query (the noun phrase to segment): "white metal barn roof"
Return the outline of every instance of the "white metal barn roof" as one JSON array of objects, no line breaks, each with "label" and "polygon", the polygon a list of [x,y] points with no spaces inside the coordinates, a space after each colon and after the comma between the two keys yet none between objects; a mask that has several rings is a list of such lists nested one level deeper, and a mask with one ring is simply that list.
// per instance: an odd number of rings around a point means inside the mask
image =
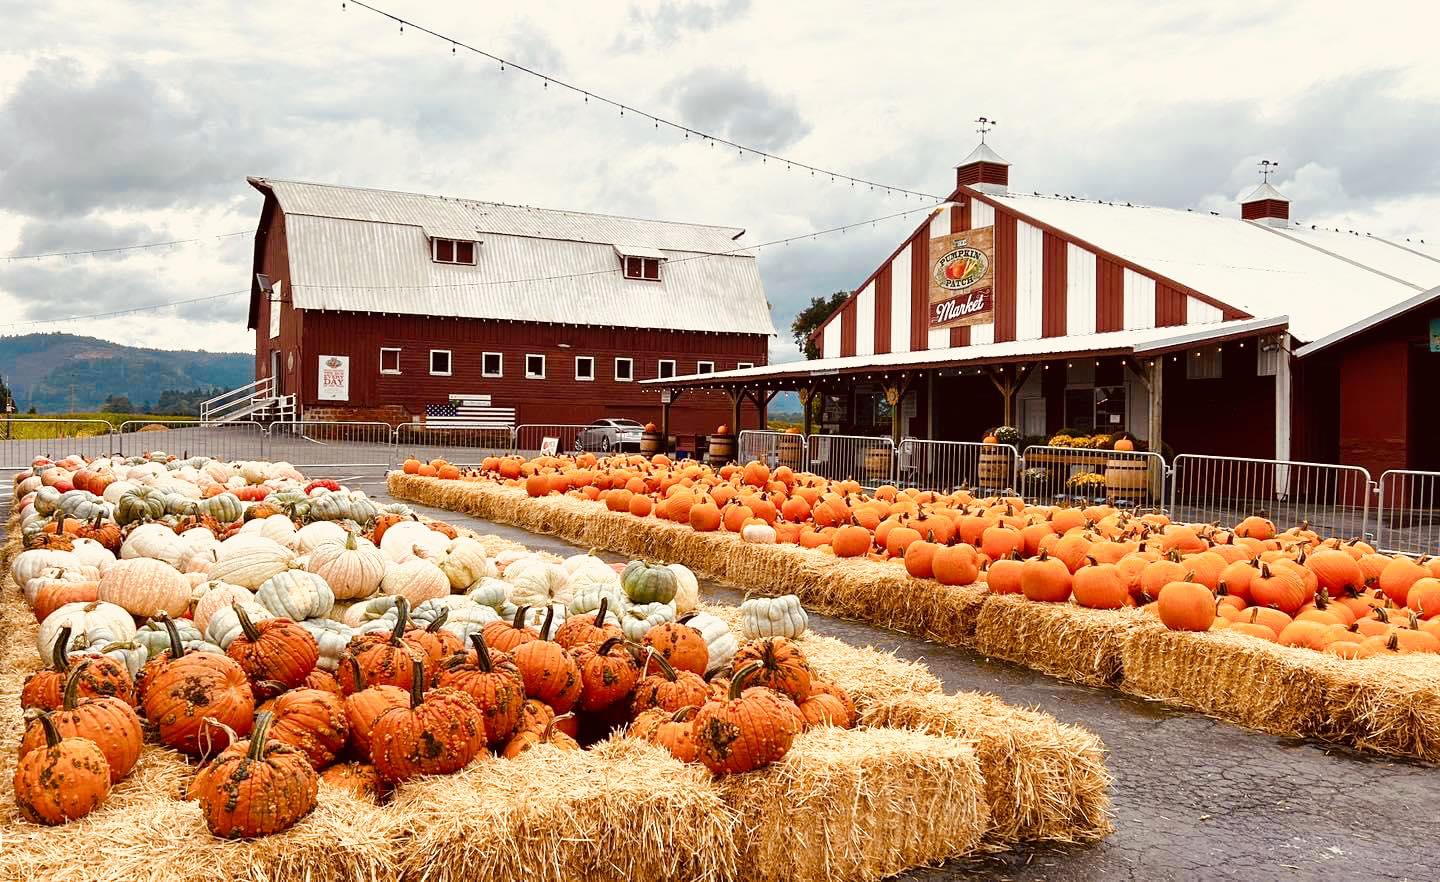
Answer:
[{"label": "white metal barn roof", "polygon": [[997,202],[1255,316],[1290,315],[1290,332],[1302,342],[1315,342],[1440,285],[1440,248],[1316,228],[1292,221],[1284,229],[1235,218],[1165,208],[1118,205],[1083,200],[1009,194],[989,197]]},{"label": "white metal barn roof", "polygon": [[[482,201],[251,177],[256,188],[273,193],[285,215],[294,306],[302,309],[337,310],[768,335],[775,333],[754,256],[738,242],[742,229],[530,208]],[[436,237],[478,241],[475,266],[432,262],[430,240]],[[617,253],[659,255],[665,260],[659,281],[624,279]]]}]

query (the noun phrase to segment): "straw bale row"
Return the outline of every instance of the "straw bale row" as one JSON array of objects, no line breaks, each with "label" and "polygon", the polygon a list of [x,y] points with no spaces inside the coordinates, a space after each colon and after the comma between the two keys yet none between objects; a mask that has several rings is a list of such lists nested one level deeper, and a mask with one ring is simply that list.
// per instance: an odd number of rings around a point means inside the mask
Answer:
[{"label": "straw bale row", "polygon": [[658,547],[705,576],[756,595],[798,594],[808,609],[883,626],[947,644],[961,646],[1078,683],[1119,689],[1273,734],[1319,738],[1378,753],[1440,762],[1440,656],[1379,657],[1357,661],[1331,659],[1309,650],[1282,647],[1242,635],[1177,633],[1135,611],[1094,611],[1071,604],[1052,605],[988,594],[982,586],[952,587],[910,576],[893,564],[854,559],[840,560],[796,547],[748,545],[729,533],[697,534],[678,524],[608,512],[602,504],[563,497],[529,498],[520,490],[473,482],[448,482],[397,474],[390,477],[391,494],[437,505],[440,499],[463,495],[460,505],[442,505],[506,522],[506,506],[549,509],[560,505],[592,520],[593,544],[633,555]]}]

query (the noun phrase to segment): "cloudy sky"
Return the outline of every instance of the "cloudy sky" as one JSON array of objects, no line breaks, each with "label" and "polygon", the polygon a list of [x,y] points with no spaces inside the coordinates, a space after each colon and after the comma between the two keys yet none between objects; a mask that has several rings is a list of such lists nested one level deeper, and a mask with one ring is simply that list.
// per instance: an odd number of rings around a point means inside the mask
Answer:
[{"label": "cloudy sky", "polygon": [[[1383,234],[1440,236],[1440,56],[1433,51],[1434,3],[1229,2],[963,3],[929,0],[781,4],[735,0],[497,4],[432,0],[375,0],[384,9],[632,106],[802,161],[928,193],[948,193],[955,163],[972,149],[977,115],[1001,120],[990,141],[1012,164],[1012,188],[1236,212],[1235,198],[1253,186],[1257,159],[1275,159],[1295,218]],[[244,232],[189,245],[95,257],[0,261],[0,334],[63,329],[157,348],[251,349],[242,295],[124,316],[23,324],[217,295],[248,288],[250,239],[262,201],[244,182],[250,174],[465,196],[532,205],[741,226],[756,243],[916,208],[919,201],[841,184],[697,142],[550,87],[341,2],[0,2],[0,256],[99,248]],[[760,252],[759,260],[777,324],[774,358],[794,358],[788,323],[810,296],[856,285],[914,227],[916,216]]]}]

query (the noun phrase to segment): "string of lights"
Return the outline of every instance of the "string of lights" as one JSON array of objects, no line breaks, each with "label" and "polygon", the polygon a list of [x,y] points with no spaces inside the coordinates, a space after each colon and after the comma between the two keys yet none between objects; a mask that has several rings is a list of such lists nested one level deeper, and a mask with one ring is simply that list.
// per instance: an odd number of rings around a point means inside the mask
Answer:
[{"label": "string of lights", "polygon": [[736,151],[739,156],[747,154],[760,157],[763,165],[773,161],[789,170],[808,171],[811,176],[828,177],[831,182],[849,182],[850,186],[863,185],[869,189],[909,198],[943,201],[944,197],[879,182],[812,165],[693,128],[682,123],[638,108],[536,70],[470,44],[462,40],[408,20],[360,0],[342,0],[342,11],[351,4],[396,23],[402,34],[408,28],[449,44],[453,55],[462,49],[497,63],[501,72],[513,71],[539,79],[546,90],[552,85],[581,97],[586,104],[593,102],[618,110],[620,116],[628,115],[651,122],[656,129],[665,127],[683,135],[685,139],[696,138],[712,146],[719,145]]},{"label": "string of lights", "polygon": [[252,235],[253,231],[247,230],[209,236],[204,236],[105,248],[59,251],[6,256],[0,257],[0,261],[5,263],[63,257],[67,258],[79,256],[104,255],[177,246],[224,239],[240,236]]},{"label": "string of lights", "polygon": [[114,317],[158,310],[185,305],[213,301],[248,293],[249,289],[245,289],[189,299],[135,307],[107,312],[51,318],[0,324],[0,328],[16,328],[60,324],[74,321]]}]

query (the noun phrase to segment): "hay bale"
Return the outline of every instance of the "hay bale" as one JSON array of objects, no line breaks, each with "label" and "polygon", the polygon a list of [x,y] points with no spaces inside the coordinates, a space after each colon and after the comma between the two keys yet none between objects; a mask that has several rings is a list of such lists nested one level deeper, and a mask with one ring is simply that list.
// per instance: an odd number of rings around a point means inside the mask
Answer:
[{"label": "hay bale", "polygon": [[985,788],[991,823],[986,839],[997,843],[1043,840],[1070,842],[1098,840],[1111,832],[1109,789],[1112,779],[1105,765],[1105,747],[1098,737],[1082,727],[1062,724],[1047,714],[1013,707],[991,695],[974,692],[959,692],[953,695],[929,694],[898,694],[867,702],[860,710],[864,726],[899,728],[973,741]]},{"label": "hay bale", "polygon": [[1319,722],[1318,736],[1352,745],[1358,749],[1440,762],[1440,657],[1426,654],[1395,657],[1382,657],[1344,662],[1327,667],[1322,676],[1325,710]]},{"label": "hay bale", "polygon": [[525,879],[534,882],[572,882],[576,880],[724,880],[736,878],[735,812],[725,804],[708,771],[698,764],[682,764],[665,751],[637,741],[613,739],[584,752],[566,752],[547,746],[536,747],[513,761],[483,758],[455,775],[420,779],[399,789],[390,806],[408,817],[401,876],[439,882],[469,882],[476,879]]},{"label": "hay bale", "polygon": [[937,600],[933,615],[925,625],[923,636],[928,639],[954,646],[973,646],[975,639],[975,632],[984,604],[993,596],[984,585],[976,584],[965,586],[941,586],[943,593]]},{"label": "hay bale", "polygon": [[1222,632],[1176,632],[1161,627],[1133,630],[1121,641],[1123,678],[1119,685],[1125,692],[1192,709],[1234,723],[1278,735],[1299,736],[1317,734],[1326,715],[1323,672],[1346,664],[1308,649],[1283,647],[1257,638]]},{"label": "hay bale", "polygon": [[873,702],[906,695],[943,693],[942,684],[922,662],[901,659],[896,654],[869,647],[856,647],[839,640],[807,632],[798,642],[815,672],[846,690],[860,709]]},{"label": "hay bale", "polygon": [[737,834],[741,875],[745,880],[877,880],[916,866],[933,864],[975,851],[989,822],[980,770],[970,745],[959,740],[894,729],[843,730],[825,727],[799,735],[782,761],[756,772],[721,779],[717,784],[726,801],[740,816]]},{"label": "hay bale", "polygon": [[1090,610],[1070,603],[1058,604],[1034,602],[1018,595],[997,595],[987,599],[981,608],[975,626],[975,649],[983,654],[1014,662],[1042,672],[1087,685],[1106,686],[1118,684],[1123,676],[1122,650],[1126,637],[1135,631],[1166,630],[1158,621],[1133,610]]}]

